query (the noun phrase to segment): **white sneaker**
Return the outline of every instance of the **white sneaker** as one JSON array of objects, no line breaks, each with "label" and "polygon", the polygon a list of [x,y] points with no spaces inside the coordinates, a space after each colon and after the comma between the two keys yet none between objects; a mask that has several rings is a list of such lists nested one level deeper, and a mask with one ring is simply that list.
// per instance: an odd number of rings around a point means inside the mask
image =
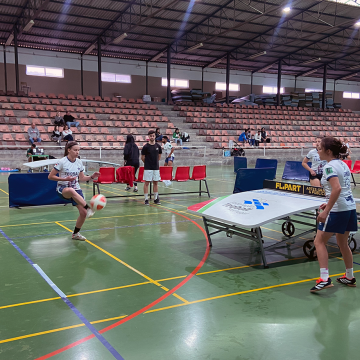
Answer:
[{"label": "white sneaker", "polygon": [[87,212],[86,218],[90,218],[94,215],[94,211],[90,208],[89,209],[88,207]]},{"label": "white sneaker", "polygon": [[72,237],[72,239],[75,240],[85,241],[87,239],[83,236],[78,232],[79,233],[74,234],[73,232]]}]

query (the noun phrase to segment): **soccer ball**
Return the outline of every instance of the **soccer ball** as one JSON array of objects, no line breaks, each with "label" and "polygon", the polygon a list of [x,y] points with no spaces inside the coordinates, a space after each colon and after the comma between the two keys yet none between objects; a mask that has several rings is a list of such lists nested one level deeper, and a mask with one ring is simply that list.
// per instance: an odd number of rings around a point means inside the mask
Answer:
[{"label": "soccer ball", "polygon": [[102,210],[106,205],[107,201],[105,196],[100,194],[93,196],[91,200],[90,201],[90,206],[93,211],[100,210]]}]

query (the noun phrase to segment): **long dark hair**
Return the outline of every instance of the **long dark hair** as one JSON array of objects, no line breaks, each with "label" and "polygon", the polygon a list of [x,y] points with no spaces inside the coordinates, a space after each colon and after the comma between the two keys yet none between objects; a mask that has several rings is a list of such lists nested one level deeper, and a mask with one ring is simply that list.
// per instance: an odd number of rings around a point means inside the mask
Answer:
[{"label": "long dark hair", "polygon": [[135,141],[133,135],[129,134],[128,136],[127,134],[126,144],[130,143],[134,143]]},{"label": "long dark hair", "polygon": [[335,158],[339,158],[342,156],[346,155],[347,151],[347,146],[340,141],[339,139],[332,137],[324,137],[321,142],[321,146],[325,151],[330,150]]},{"label": "long dark hair", "polygon": [[74,146],[79,145],[76,141],[70,141],[66,144],[65,149],[64,156],[68,156],[69,150],[71,148]]}]

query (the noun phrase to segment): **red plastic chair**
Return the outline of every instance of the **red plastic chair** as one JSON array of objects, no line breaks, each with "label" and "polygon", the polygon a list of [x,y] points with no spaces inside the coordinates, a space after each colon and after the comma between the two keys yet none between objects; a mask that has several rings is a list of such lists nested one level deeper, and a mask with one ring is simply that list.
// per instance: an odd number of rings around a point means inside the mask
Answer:
[{"label": "red plastic chair", "polygon": [[144,182],[143,177],[144,171],[144,167],[140,167],[139,170],[138,175],[138,179],[137,177],[136,182]]},{"label": "red plastic chair", "polygon": [[161,181],[168,180],[172,181],[172,172],[173,168],[169,166],[160,166],[160,175]]},{"label": "red plastic chair", "polygon": [[93,181],[93,195],[95,195],[95,187],[97,187],[97,191],[99,195],[100,193],[99,184],[110,184],[115,182],[115,168],[113,167],[100,167],[99,171],[100,173],[100,175],[98,179]]},{"label": "red plastic chair", "polygon": [[[116,171],[116,182],[120,183],[124,183],[129,184],[130,187],[132,187],[135,180],[135,168],[132,166],[125,166],[118,168]],[[132,171],[131,172],[130,180],[129,177],[128,170]]]},{"label": "red plastic chair", "polygon": [[203,193],[201,186],[201,182],[204,181],[207,191],[205,191],[208,195],[210,198],[210,193],[208,187],[206,179],[206,165],[197,165],[195,166],[194,166],[192,175],[190,179],[194,181],[199,181],[199,196],[201,196],[202,191]]},{"label": "red plastic chair", "polygon": [[346,164],[347,164],[350,170],[352,169],[352,160],[341,160]]},{"label": "red plastic chair", "polygon": [[351,172],[354,185],[356,186],[356,182],[355,181],[353,173],[354,174],[359,174],[360,172],[360,160],[356,160],[352,169],[350,169],[350,173]]},{"label": "red plastic chair", "polygon": [[175,174],[174,181],[183,182],[190,180],[190,166],[178,166]]}]

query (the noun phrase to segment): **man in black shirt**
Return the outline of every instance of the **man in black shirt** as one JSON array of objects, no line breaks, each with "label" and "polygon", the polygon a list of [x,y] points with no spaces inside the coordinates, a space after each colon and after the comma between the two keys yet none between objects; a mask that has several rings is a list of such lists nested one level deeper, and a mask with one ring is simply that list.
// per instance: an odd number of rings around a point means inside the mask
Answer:
[{"label": "man in black shirt", "polygon": [[73,120],[75,120],[75,119],[70,113],[68,110],[66,113],[66,115],[64,115],[64,120],[65,124],[67,124],[69,128],[69,130],[72,125],[76,127],[77,129],[79,125],[79,122]]},{"label": "man in black shirt", "polygon": [[149,183],[153,181],[154,193],[154,204],[160,204],[158,193],[158,181],[160,181],[159,161],[161,157],[162,151],[161,146],[155,142],[155,131],[151,129],[148,133],[149,137],[149,142],[142,148],[141,155],[141,159],[144,163],[144,171],[143,180],[145,180],[144,187],[145,205],[149,205],[148,195],[148,191]]}]

